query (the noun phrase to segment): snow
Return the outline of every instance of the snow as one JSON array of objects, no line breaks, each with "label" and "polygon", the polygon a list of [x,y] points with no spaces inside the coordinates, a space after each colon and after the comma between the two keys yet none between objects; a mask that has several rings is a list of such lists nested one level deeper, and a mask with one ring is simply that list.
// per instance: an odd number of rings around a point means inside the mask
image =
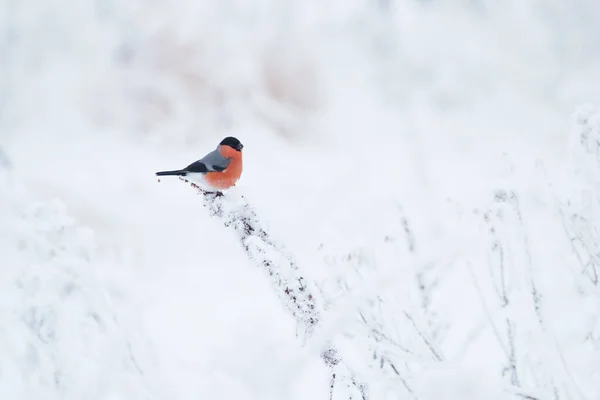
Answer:
[{"label": "snow", "polygon": [[[363,386],[371,399],[594,399],[600,397],[600,312],[598,242],[600,91],[600,7],[593,1],[418,1],[298,0],[150,2],[0,0],[0,393],[1,399],[308,399],[357,399]],[[242,181],[221,202],[234,209],[242,197],[276,245],[253,259],[236,231],[208,208],[198,193],[175,178],[156,180],[155,171],[183,166],[209,152],[224,136],[237,136],[245,146]],[[304,335],[281,292],[257,259],[279,260],[278,268],[289,272],[289,252],[319,307],[317,328]],[[324,365],[321,353],[335,347],[342,362],[334,367]]]}]

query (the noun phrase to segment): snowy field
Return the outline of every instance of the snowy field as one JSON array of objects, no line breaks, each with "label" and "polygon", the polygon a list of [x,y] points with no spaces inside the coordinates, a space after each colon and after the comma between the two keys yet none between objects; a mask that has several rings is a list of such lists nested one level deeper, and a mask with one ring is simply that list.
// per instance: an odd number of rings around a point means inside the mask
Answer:
[{"label": "snowy field", "polygon": [[[0,399],[5,400],[306,400],[514,400],[600,400],[600,4],[594,0],[263,0],[131,1],[97,0],[0,0]],[[156,180],[155,171],[183,167],[211,150],[226,136],[237,136],[245,146],[243,179],[227,196],[248,200],[272,238],[292,254],[321,314],[312,334],[304,334],[266,273],[245,252],[236,233],[210,214],[199,194],[176,178]],[[344,362],[329,368],[320,353],[332,345]]]}]

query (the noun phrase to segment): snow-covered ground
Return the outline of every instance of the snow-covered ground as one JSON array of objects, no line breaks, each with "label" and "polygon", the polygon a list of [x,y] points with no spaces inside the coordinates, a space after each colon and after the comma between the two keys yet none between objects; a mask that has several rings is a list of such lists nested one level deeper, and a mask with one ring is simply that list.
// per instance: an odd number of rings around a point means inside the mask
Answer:
[{"label": "snow-covered ground", "polygon": [[[331,373],[318,356],[325,343],[334,344],[356,381],[367,386],[370,400],[389,399],[578,399],[600,399],[600,210],[600,106],[600,32],[600,6],[595,1],[297,0],[151,2],[0,0],[0,399],[180,400],[195,399],[329,399]],[[155,171],[182,167],[209,151],[228,134],[244,142],[244,175],[232,194],[246,197],[273,238],[286,246],[313,287],[322,312],[317,331],[305,341],[296,336],[298,328],[263,271],[248,259],[235,235],[207,212],[196,192],[176,179],[156,180]],[[338,380],[332,398],[345,399],[357,391]]]}]

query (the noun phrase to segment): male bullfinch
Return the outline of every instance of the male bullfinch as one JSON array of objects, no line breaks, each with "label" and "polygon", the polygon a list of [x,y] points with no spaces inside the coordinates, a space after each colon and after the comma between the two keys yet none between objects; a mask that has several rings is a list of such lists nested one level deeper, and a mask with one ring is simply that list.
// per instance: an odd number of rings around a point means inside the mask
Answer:
[{"label": "male bullfinch", "polygon": [[166,171],[161,171],[156,173],[157,176],[162,176],[171,175],[183,177],[198,185],[200,189],[211,192],[219,192],[234,186],[240,178],[242,171],[242,152],[243,146],[237,138],[233,137],[227,137],[220,142],[216,149],[197,161],[180,170]]}]

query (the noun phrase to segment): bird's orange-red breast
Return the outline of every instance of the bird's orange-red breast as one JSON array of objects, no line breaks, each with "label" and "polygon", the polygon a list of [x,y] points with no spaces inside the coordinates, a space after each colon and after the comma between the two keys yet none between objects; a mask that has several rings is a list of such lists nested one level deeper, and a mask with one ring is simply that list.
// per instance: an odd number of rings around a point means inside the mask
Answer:
[{"label": "bird's orange-red breast", "polygon": [[224,157],[230,159],[230,162],[226,169],[222,171],[208,172],[205,177],[206,181],[212,186],[218,189],[226,189],[235,185],[240,178],[243,170],[242,151],[239,151],[227,145],[219,145],[219,153]]}]

